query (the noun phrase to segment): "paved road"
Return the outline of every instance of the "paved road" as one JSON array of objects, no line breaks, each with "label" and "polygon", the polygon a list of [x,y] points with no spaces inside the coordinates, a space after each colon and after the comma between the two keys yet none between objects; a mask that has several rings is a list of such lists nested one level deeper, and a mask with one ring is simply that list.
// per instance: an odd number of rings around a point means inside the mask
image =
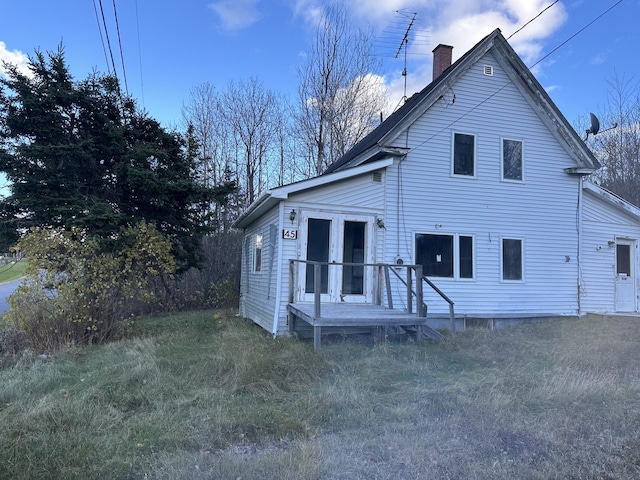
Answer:
[{"label": "paved road", "polygon": [[17,288],[21,281],[22,280],[19,280],[11,282],[0,284],[0,314],[4,313],[9,310],[9,306],[6,301],[7,297]]}]

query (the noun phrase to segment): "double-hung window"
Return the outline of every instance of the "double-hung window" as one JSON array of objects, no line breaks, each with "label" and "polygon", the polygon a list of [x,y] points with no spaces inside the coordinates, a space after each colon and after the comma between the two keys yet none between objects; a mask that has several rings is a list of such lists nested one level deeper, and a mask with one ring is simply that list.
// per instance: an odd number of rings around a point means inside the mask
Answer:
[{"label": "double-hung window", "polygon": [[262,256],[263,238],[262,234],[257,234],[254,238],[254,253],[253,272],[258,273],[262,271]]},{"label": "double-hung window", "polygon": [[519,140],[515,140],[503,138],[502,141],[502,179],[512,181],[523,181],[523,142]]},{"label": "double-hung window", "polygon": [[523,272],[523,240],[514,238],[502,238],[502,281],[523,281],[524,277]]},{"label": "double-hung window", "polygon": [[415,235],[415,254],[416,264],[423,265],[423,274],[428,277],[438,277],[462,279],[474,279],[474,272],[473,237],[468,235],[434,234],[420,234]]},{"label": "double-hung window", "polygon": [[470,134],[458,133],[454,133],[453,138],[453,174],[463,176],[475,176],[475,136]]}]

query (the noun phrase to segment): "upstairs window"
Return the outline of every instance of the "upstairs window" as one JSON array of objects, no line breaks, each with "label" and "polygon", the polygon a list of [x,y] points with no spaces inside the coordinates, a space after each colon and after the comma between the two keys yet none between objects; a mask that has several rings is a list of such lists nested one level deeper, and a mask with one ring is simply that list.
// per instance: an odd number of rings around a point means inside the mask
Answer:
[{"label": "upstairs window", "polygon": [[506,180],[523,181],[523,146],[522,141],[517,140],[503,139],[502,142],[502,169],[503,179]]},{"label": "upstairs window", "polygon": [[471,176],[475,176],[475,136],[470,134],[454,133],[453,164],[453,175]]}]

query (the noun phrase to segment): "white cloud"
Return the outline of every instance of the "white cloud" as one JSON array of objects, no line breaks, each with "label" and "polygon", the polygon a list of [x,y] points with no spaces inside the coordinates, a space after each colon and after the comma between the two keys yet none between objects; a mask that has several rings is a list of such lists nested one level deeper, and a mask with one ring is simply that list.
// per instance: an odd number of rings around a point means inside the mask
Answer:
[{"label": "white cloud", "polygon": [[259,0],[217,0],[207,6],[218,15],[222,28],[226,30],[237,30],[249,27],[258,21],[260,17],[258,7]]},{"label": "white cloud", "polygon": [[[432,80],[432,50],[441,43],[453,46],[453,62],[459,58],[483,38],[498,27],[507,38],[549,6],[549,0],[450,0],[446,2],[435,0],[342,0],[348,5],[357,21],[363,25],[371,25],[380,37],[386,32],[397,32],[398,39],[384,38],[385,41],[396,40],[400,44],[404,30],[409,24],[413,12],[418,13],[412,28],[412,37],[423,41],[408,44],[408,48],[413,60],[407,79],[407,97],[419,91]],[[562,3],[558,2],[512,37],[509,42],[521,57],[526,65],[530,66],[539,61],[548,49],[546,42],[561,26],[567,20],[567,12]],[[312,28],[316,26],[327,0],[292,0],[294,13],[305,19]],[[404,95],[404,77],[398,72],[386,72],[386,87],[390,97],[397,103]],[[534,67],[534,74],[541,75],[545,62]]]},{"label": "white cloud", "polygon": [[599,53],[597,54],[591,58],[590,63],[592,65],[597,66],[602,64],[606,61],[607,55],[606,53]]},{"label": "white cloud", "polygon": [[0,40],[0,74],[6,74],[1,62],[7,62],[14,65],[17,65],[19,71],[27,76],[31,76],[32,72],[29,70],[28,65],[29,60],[27,55],[20,51],[16,50],[11,51],[7,49],[6,44]]}]

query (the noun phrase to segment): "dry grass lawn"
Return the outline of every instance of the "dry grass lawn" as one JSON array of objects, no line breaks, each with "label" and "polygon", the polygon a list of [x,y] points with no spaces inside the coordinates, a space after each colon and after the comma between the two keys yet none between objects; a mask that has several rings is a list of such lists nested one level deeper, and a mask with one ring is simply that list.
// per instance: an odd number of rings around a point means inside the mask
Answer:
[{"label": "dry grass lawn", "polygon": [[260,329],[240,319],[211,311],[191,314],[140,319],[124,327],[121,340],[105,346],[74,349],[44,359],[28,355],[0,373],[0,478],[31,479],[35,478],[274,479],[640,479],[640,319],[597,317],[521,326],[499,331],[466,331],[436,344],[394,340],[376,345],[345,339],[326,343],[315,353],[309,343],[290,338],[272,339]]}]

